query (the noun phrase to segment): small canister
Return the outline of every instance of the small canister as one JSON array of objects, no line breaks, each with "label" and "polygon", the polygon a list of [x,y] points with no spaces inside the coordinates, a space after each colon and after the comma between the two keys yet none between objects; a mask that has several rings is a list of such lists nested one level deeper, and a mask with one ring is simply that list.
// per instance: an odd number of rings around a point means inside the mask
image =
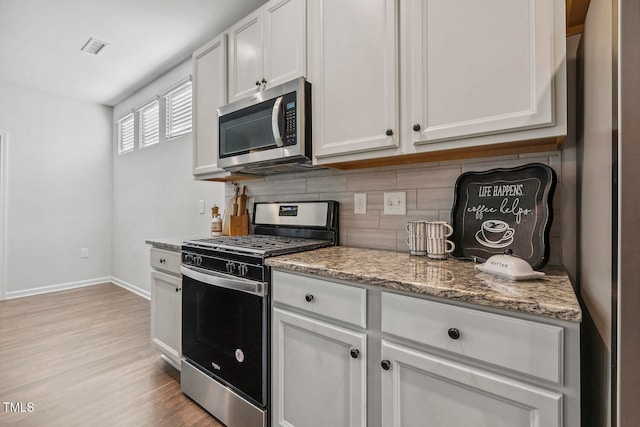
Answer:
[{"label": "small canister", "polygon": [[214,205],[211,209],[212,210],[211,231],[211,236],[214,237],[218,236],[222,236],[222,220],[219,213],[218,214],[219,209],[218,206]]}]

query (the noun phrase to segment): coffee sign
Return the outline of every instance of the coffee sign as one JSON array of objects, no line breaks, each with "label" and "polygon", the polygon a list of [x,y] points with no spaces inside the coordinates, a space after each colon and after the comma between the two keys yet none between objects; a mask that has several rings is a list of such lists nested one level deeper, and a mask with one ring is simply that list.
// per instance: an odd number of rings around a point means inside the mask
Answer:
[{"label": "coffee sign", "polygon": [[548,234],[552,219],[551,203],[556,181],[555,172],[544,164],[530,164],[523,167],[495,169],[484,172],[472,172],[461,175],[456,182],[454,205],[452,211],[452,224],[454,228],[452,239],[456,247],[452,255],[460,257],[475,257],[484,259],[509,249],[517,256],[526,260],[535,269],[542,268],[548,261],[549,247]]}]

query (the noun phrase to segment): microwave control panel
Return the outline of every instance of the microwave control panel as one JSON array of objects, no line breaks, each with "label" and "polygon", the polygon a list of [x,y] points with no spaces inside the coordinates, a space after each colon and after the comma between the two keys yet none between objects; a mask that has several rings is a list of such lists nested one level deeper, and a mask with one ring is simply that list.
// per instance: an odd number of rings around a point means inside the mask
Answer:
[{"label": "microwave control panel", "polygon": [[292,92],[283,97],[284,111],[284,127],[283,142],[285,146],[294,145],[297,143],[297,116],[296,93]]}]

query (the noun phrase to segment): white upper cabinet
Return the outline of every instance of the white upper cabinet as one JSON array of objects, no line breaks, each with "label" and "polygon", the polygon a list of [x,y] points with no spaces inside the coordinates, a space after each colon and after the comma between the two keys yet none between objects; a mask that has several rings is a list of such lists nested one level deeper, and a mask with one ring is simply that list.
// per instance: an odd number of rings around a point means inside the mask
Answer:
[{"label": "white upper cabinet", "polygon": [[304,0],[275,0],[268,3],[263,7],[264,13],[264,66],[263,75],[267,87],[278,85],[302,76],[306,76],[306,5]]},{"label": "white upper cabinet", "polygon": [[259,9],[236,24],[229,31],[229,79],[228,84],[229,102],[244,98],[260,89],[260,81],[262,77],[263,59],[263,29],[262,10]]},{"label": "white upper cabinet", "polygon": [[[407,0],[402,2],[401,35],[401,48],[403,127],[404,152],[452,148],[482,144],[558,136],[566,134],[565,27],[564,2],[545,0],[476,2],[441,0]],[[450,141],[430,147],[431,142]]]},{"label": "white upper cabinet", "polygon": [[227,43],[226,34],[222,34],[207,44],[193,54],[193,97],[194,163],[193,174],[199,177],[225,172],[217,166],[218,156],[218,122],[217,109],[226,104],[227,100],[226,84],[227,80]]},{"label": "white upper cabinet", "polygon": [[229,77],[228,81],[229,103],[238,100],[264,89],[305,75],[305,0],[272,0],[256,11],[243,19],[229,29]]},{"label": "white upper cabinet", "polygon": [[372,157],[388,154],[391,148],[393,154],[399,145],[398,72],[398,0],[364,0],[343,2],[332,0],[309,0],[307,4],[307,40],[308,80],[312,86],[312,110],[314,155],[317,163],[330,163],[338,160],[334,156],[352,153],[368,153]]}]

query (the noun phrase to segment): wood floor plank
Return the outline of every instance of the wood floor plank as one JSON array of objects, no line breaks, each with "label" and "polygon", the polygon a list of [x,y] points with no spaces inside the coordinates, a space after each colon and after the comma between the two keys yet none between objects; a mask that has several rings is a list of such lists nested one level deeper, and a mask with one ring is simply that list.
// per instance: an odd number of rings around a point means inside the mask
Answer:
[{"label": "wood floor plank", "polygon": [[[5,301],[0,301],[0,426],[200,426],[223,427],[218,421],[181,392],[178,372],[159,358],[160,353],[152,346],[150,336],[150,301],[110,283]],[[24,412],[13,412],[2,402],[21,404]],[[28,411],[29,401],[33,406],[33,412]]]}]

